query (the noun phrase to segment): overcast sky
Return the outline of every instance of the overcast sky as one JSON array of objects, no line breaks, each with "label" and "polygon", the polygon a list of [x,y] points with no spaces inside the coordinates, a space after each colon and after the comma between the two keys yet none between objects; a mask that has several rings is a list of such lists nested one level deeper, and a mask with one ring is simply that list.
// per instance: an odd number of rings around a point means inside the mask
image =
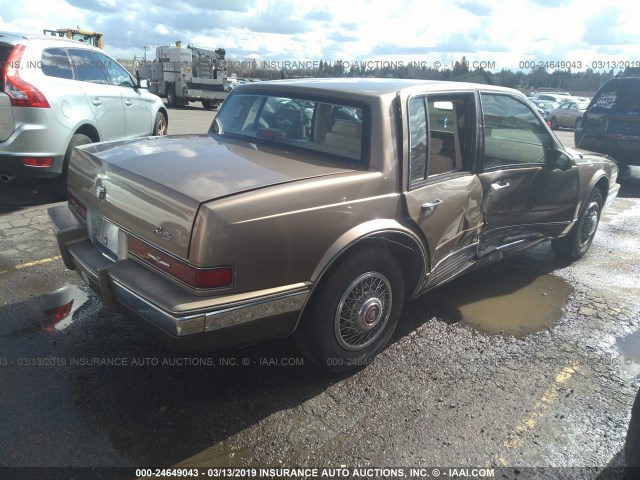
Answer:
[{"label": "overcast sky", "polygon": [[0,31],[42,33],[43,28],[79,27],[104,33],[105,51],[118,58],[131,58],[144,55],[144,47],[170,44],[176,41],[226,49],[228,59],[287,60],[405,61],[414,60],[447,63],[465,56],[470,61],[495,62],[495,70],[506,68],[517,69],[522,60],[582,62],[585,67],[596,61],[640,61],[640,16],[635,3],[630,1],[550,0],[437,0],[427,1],[395,0],[288,0],[70,0],[0,0]]}]

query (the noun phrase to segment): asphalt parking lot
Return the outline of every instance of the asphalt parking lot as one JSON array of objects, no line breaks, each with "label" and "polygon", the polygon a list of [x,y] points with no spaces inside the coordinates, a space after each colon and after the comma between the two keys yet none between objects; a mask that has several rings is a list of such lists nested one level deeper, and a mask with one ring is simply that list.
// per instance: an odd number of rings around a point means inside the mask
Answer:
[{"label": "asphalt parking lot", "polygon": [[[159,346],[125,316],[109,313],[75,274],[63,268],[45,210],[61,200],[45,183],[19,179],[0,188],[0,467],[296,467],[389,467],[462,468],[495,468],[497,478],[621,478],[625,434],[640,375],[640,169],[631,169],[622,180],[621,194],[604,214],[590,253],[574,264],[557,263],[547,243],[502,263],[467,275],[407,305],[391,345],[370,365],[354,374],[327,376],[306,363],[288,339],[232,350],[180,354]],[[193,107],[170,111],[169,132],[205,134],[215,113]],[[58,291],[75,298],[73,315],[58,324],[45,314],[47,294]],[[92,478],[132,478],[129,473],[95,470]],[[571,130],[555,132],[567,146],[573,146]]]}]

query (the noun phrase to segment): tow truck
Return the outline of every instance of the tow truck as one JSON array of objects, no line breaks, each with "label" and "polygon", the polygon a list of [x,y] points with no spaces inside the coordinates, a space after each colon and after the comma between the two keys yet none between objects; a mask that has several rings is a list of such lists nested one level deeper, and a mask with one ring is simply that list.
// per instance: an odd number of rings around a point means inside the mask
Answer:
[{"label": "tow truck", "polygon": [[222,48],[213,49],[188,45],[182,48],[182,44],[180,40],[173,46],[156,46],[156,57],[153,61],[141,60],[137,61],[137,77],[148,80],[148,87],[150,92],[167,99],[168,106],[187,105],[191,101],[200,101],[205,109],[216,109],[229,93],[229,89],[225,82],[224,62],[226,51]]}]

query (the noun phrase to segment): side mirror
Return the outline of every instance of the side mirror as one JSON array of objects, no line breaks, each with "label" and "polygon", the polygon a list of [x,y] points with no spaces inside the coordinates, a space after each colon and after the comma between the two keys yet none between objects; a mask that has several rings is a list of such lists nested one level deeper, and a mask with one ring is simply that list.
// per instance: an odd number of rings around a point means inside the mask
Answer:
[{"label": "side mirror", "polygon": [[570,170],[575,164],[575,162],[567,153],[563,151],[555,148],[552,152],[552,156],[550,164],[551,168],[566,171]]},{"label": "side mirror", "polygon": [[141,79],[140,76],[139,70],[136,70],[135,75],[136,79],[136,83],[135,88],[139,88],[148,89],[149,85],[149,80],[145,78],[146,79]]}]

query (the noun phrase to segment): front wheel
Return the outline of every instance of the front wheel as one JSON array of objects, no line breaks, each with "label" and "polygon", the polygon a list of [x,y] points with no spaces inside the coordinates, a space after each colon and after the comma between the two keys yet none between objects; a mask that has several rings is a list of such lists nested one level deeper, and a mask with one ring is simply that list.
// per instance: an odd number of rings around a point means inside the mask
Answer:
[{"label": "front wheel", "polygon": [[155,120],[153,132],[153,136],[167,135],[167,131],[168,127],[167,120],[165,116],[162,112],[158,112]]},{"label": "front wheel", "polygon": [[598,227],[601,210],[603,202],[601,193],[597,188],[590,193],[582,207],[578,220],[569,233],[564,237],[552,240],[552,248],[557,255],[568,260],[576,260],[582,257],[589,249]]},{"label": "front wheel", "polygon": [[350,370],[367,365],[387,344],[398,322],[404,299],[404,281],[401,270],[395,261],[384,252],[373,248],[366,248],[352,252],[339,262],[322,280],[306,308],[303,317],[294,337],[297,344],[306,357],[324,369],[336,372]]}]

